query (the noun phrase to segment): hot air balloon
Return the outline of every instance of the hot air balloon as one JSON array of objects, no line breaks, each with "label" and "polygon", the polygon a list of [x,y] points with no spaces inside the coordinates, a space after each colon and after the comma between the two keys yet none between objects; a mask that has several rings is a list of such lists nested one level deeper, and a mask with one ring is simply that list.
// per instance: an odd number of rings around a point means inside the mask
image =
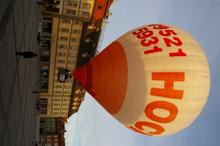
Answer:
[{"label": "hot air balloon", "polygon": [[74,78],[106,109],[109,113],[124,125],[134,131],[143,134],[153,136],[158,136],[174,134],[190,125],[198,116],[201,112],[207,100],[210,86],[210,76],[208,63],[205,55],[200,45],[191,35],[176,27],[168,25],[158,24],[152,24],[140,27],[130,31],[120,37],[111,44],[87,64],[76,69],[73,73]]}]

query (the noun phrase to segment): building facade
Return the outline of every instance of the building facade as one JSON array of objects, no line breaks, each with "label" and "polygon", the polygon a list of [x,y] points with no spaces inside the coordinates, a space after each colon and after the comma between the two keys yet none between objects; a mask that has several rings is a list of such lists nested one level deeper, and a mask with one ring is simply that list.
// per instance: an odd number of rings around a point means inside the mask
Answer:
[{"label": "building facade", "polygon": [[[47,111],[42,112],[41,115],[43,117],[63,117],[67,116],[68,112],[69,104],[72,92],[73,79],[70,75],[72,70],[75,69],[79,46],[80,39],[83,25],[83,23],[79,21],[63,18],[52,17],[44,16],[43,21],[42,45],[40,60],[40,71],[41,69],[40,78],[41,90],[40,94],[40,98],[41,102],[44,98],[45,104],[47,107]],[[44,32],[45,26],[46,23],[50,29],[45,30]],[[66,74],[69,74],[66,79]],[[63,78],[62,80],[59,78]]]},{"label": "building facade", "polygon": [[39,146],[63,146],[65,145],[64,134],[65,130],[64,123],[65,125],[65,120],[61,118],[41,118],[40,123],[40,133]]},{"label": "building facade", "polygon": [[65,129],[64,125],[68,117],[77,112],[84,98],[86,90],[79,85],[74,79],[71,74],[74,69],[90,61],[95,56],[100,36],[102,30],[103,22],[109,15],[108,9],[112,2],[112,0],[43,0],[43,16],[41,24],[40,43],[40,66],[39,97],[37,104],[37,109],[40,115],[40,128],[39,132],[40,134],[39,145],[42,146],[46,145],[49,146],[64,146],[65,144],[64,135]]},{"label": "building facade", "polygon": [[[84,98],[85,90],[79,84],[75,82],[71,75],[71,71],[80,66],[86,63],[94,56],[99,39],[103,20],[108,16],[108,9],[113,0],[65,0],[61,1],[57,0],[45,0],[43,7],[42,32],[40,62],[40,90],[39,109],[41,117],[66,117],[78,111],[80,105]],[[68,11],[75,11],[71,13]]]},{"label": "building facade", "polygon": [[[92,16],[90,22],[84,22],[83,25],[82,33],[80,43],[76,65],[76,67],[79,67],[87,63],[95,56],[97,52],[97,48],[102,30],[104,22],[104,20],[108,18],[109,14],[109,8],[113,1],[114,0],[96,0],[95,2],[93,11]],[[80,106],[82,101],[84,100],[85,93],[85,89],[84,89],[76,82],[74,82],[73,85],[72,96],[70,102],[68,116],[69,117],[73,114],[77,112],[78,112]]]},{"label": "building facade", "polygon": [[[42,34],[41,46],[40,63],[40,91],[39,108],[41,117],[67,117],[68,115],[69,106],[71,97],[74,79],[71,76],[71,71],[75,69],[79,47],[80,40],[83,26],[83,22],[91,20],[92,11],[93,11],[94,0],[45,0],[43,6]],[[69,76],[65,75],[69,73]]]},{"label": "building facade", "polygon": [[65,17],[70,19],[74,19],[84,21],[89,21],[92,15],[94,4],[94,0],[45,0],[44,2],[43,13],[46,15],[48,15],[56,17]]}]

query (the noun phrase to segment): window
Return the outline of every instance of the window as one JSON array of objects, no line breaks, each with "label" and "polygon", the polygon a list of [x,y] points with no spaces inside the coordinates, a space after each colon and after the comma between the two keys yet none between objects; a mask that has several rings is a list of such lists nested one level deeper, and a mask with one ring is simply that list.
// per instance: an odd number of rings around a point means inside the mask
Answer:
[{"label": "window", "polygon": [[52,28],[52,23],[50,22],[44,21],[42,25],[43,25],[42,28],[42,30],[43,32],[51,34]]},{"label": "window", "polygon": [[58,58],[57,63],[61,63],[61,64],[65,63],[65,60],[61,59],[59,59]]},{"label": "window", "polygon": [[72,109],[73,110],[75,111],[78,110],[78,106],[73,106]]},{"label": "window", "polygon": [[53,108],[54,111],[59,111],[61,109],[59,108]]},{"label": "window", "polygon": [[54,13],[59,13],[59,8],[56,7],[50,4],[51,5],[46,6],[46,11],[48,11]]},{"label": "window", "polygon": [[62,52],[58,52],[58,56],[66,57],[64,56],[66,56],[66,53]]},{"label": "window", "polygon": [[53,112],[54,115],[59,115],[61,113],[57,112]]},{"label": "window", "polygon": [[86,12],[82,11],[81,14],[82,17],[86,17],[86,18],[90,17],[90,13],[88,12]]},{"label": "window", "polygon": [[90,43],[91,42],[91,38],[89,37],[88,37],[83,41],[86,43]]},{"label": "window", "polygon": [[68,111],[68,107],[63,107],[62,110],[67,111]]},{"label": "window", "polygon": [[67,98],[63,98],[63,102],[67,101],[68,103],[69,101],[69,99]]},{"label": "window", "polygon": [[80,89],[78,89],[74,92],[77,94],[79,94],[81,92]]},{"label": "window", "polygon": [[40,61],[45,62],[49,62],[50,61],[50,57],[48,56],[40,56]]},{"label": "window", "polygon": [[75,62],[76,58],[74,57],[68,57],[68,61]]},{"label": "window", "polygon": [[76,1],[72,1],[73,5],[73,7],[77,7],[78,6],[78,2]]},{"label": "window", "polygon": [[50,51],[48,50],[43,50],[42,48],[41,53],[41,55],[44,56],[49,56],[50,55]]},{"label": "window", "polygon": [[64,86],[60,85],[55,85],[55,88],[62,88]]},{"label": "window", "polygon": [[76,11],[74,10],[66,9],[66,14],[75,15],[76,15]]},{"label": "window", "polygon": [[67,112],[62,112],[62,116],[63,115],[67,114]]},{"label": "window", "polygon": [[49,71],[47,70],[49,69],[41,69],[40,72],[41,78],[48,78]]},{"label": "window", "polygon": [[51,3],[55,5],[59,5],[60,4],[60,0],[54,0],[49,3]]},{"label": "window", "polygon": [[62,28],[61,27],[60,32],[69,33],[69,29],[67,28]]},{"label": "window", "polygon": [[81,30],[77,29],[73,29],[72,32],[74,34],[80,34],[81,32]]},{"label": "window", "polygon": [[53,106],[60,106],[60,103],[53,103]]},{"label": "window", "polygon": [[69,52],[68,55],[68,57],[76,57],[77,56],[76,53]]},{"label": "window", "polygon": [[77,55],[76,53],[69,53],[68,56],[67,60],[76,60],[77,58],[76,59]]},{"label": "window", "polygon": [[81,103],[77,102],[73,102],[74,107],[75,106],[77,106]]},{"label": "window", "polygon": [[62,91],[60,90],[55,90],[55,93],[58,94],[62,94]]},{"label": "window", "polygon": [[[51,42],[50,40],[47,40],[48,38],[46,38],[46,36],[43,36],[43,39],[42,39],[42,47],[43,49],[50,50]],[[50,39],[50,38],[49,39]]]},{"label": "window", "polygon": [[60,39],[58,40],[63,41],[68,41],[68,37],[64,37],[62,36],[58,38]]},{"label": "window", "polygon": [[67,106],[69,104],[67,103],[62,103],[62,106]]},{"label": "window", "polygon": [[68,57],[75,57],[73,58],[77,57],[78,53],[75,51],[76,52],[70,51],[69,50]]},{"label": "window", "polygon": [[67,64],[67,69],[72,70],[74,69],[75,65],[75,63],[71,63],[73,64]]},{"label": "window", "polygon": [[59,139],[58,138],[58,136],[56,135],[54,135],[55,140]]},{"label": "window", "polygon": [[48,89],[48,83],[46,82],[41,82],[41,89],[46,90]]},{"label": "window", "polygon": [[60,102],[62,100],[58,98],[54,98],[53,101],[56,102]]},{"label": "window", "polygon": [[77,25],[81,25],[81,22],[79,21],[75,21],[74,24]]},{"label": "window", "polygon": [[76,62],[76,60],[68,60],[67,63],[70,64],[75,64]]},{"label": "window", "polygon": [[69,53],[73,53],[77,54],[78,53],[78,49],[69,49]]},{"label": "window", "polygon": [[66,90],[65,89],[64,94],[71,94],[71,90]]},{"label": "window", "polygon": [[58,47],[60,48],[58,49],[67,49],[67,45],[60,44]]},{"label": "window", "polygon": [[62,91],[58,90],[57,91],[56,89],[55,94],[62,94]]},{"label": "window", "polygon": [[65,2],[65,5],[68,6],[73,6],[73,3],[69,2]]},{"label": "window", "polygon": [[48,17],[43,17],[43,21],[44,20],[52,21],[52,18]]},{"label": "window", "polygon": [[77,49],[78,49],[78,46],[70,46],[70,49],[74,49],[72,50]]},{"label": "window", "polygon": [[89,3],[83,2],[82,5],[82,7],[80,8],[85,9],[90,9],[91,8],[91,4]]},{"label": "window", "polygon": [[74,100],[72,101],[76,102],[80,102],[80,98],[74,98]]},{"label": "window", "polygon": [[49,65],[41,64],[41,70],[49,70]]},{"label": "window", "polygon": [[72,89],[72,84],[64,84],[64,88],[68,89]]},{"label": "window", "polygon": [[78,2],[76,1],[66,1],[65,4],[66,6],[73,7],[77,7],[78,6]]},{"label": "window", "polygon": [[81,40],[78,38],[71,38],[71,41],[74,42],[79,42]]},{"label": "window", "polygon": [[69,19],[64,19],[63,18],[62,23],[66,24],[70,24],[71,22],[71,20]]}]

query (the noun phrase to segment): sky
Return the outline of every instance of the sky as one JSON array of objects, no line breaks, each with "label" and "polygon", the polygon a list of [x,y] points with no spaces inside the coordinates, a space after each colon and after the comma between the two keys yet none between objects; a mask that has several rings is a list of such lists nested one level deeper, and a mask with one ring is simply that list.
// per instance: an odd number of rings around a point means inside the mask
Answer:
[{"label": "sky", "polygon": [[126,128],[105,111],[89,94],[86,94],[85,98],[78,112],[70,117],[66,126],[67,131],[65,134],[66,146],[220,146],[220,113],[220,64],[220,1],[218,0],[118,0],[112,4],[110,9],[112,13],[108,20],[102,41],[101,48],[104,48],[127,31],[143,25],[157,23],[169,24],[177,26],[190,33],[200,44],[204,49],[207,56],[210,67],[211,75],[211,84],[210,93],[206,105],[201,114],[189,127],[178,133],[170,136],[156,137],[145,136],[134,132]]}]

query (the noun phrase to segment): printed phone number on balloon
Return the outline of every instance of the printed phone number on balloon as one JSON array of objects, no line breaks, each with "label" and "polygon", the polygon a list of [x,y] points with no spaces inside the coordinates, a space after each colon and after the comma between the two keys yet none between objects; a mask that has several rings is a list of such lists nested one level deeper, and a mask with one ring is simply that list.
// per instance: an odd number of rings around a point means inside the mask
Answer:
[{"label": "printed phone number on balloon", "polygon": [[[163,40],[167,48],[168,47],[173,47],[173,46],[177,47],[178,50],[175,52],[170,52],[169,55],[171,57],[180,57],[187,56],[186,54],[181,47],[183,43],[182,43],[181,39],[177,37],[177,33],[173,30],[169,28],[170,27],[165,25],[159,24],[150,24],[152,25],[148,25],[148,27],[153,27],[153,29],[158,30],[160,35],[163,36]],[[153,37],[154,32],[150,30],[146,27],[143,27],[139,29],[131,33],[136,36],[136,38],[140,39],[140,44],[145,47],[152,47],[152,49],[146,50],[145,49],[144,54],[148,54],[155,53],[163,51],[163,48],[158,47],[157,45],[159,42],[159,41],[158,37],[154,36]],[[172,36],[172,40],[171,38],[168,38],[168,36]]]}]

